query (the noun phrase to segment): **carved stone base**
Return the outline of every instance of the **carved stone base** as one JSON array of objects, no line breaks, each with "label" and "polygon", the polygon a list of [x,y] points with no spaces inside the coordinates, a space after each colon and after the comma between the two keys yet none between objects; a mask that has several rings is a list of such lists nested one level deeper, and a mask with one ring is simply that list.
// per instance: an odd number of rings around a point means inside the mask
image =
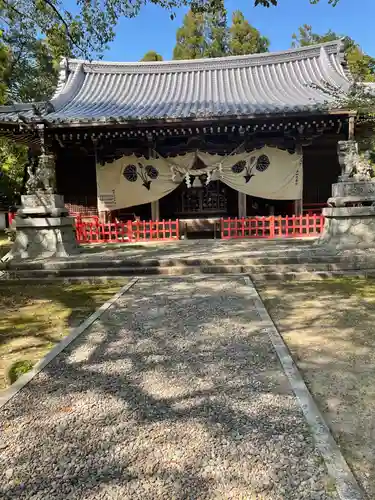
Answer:
[{"label": "carved stone base", "polygon": [[321,245],[327,245],[339,249],[358,249],[375,248],[375,207],[329,207],[323,209],[323,214],[325,218],[325,226],[321,237],[317,240],[316,244]]},{"label": "carved stone base", "polygon": [[79,247],[77,244],[74,229],[74,219],[71,217],[29,217],[25,218],[18,216],[15,218],[16,228],[16,237],[12,247],[10,256],[14,259],[33,259],[57,257],[65,257],[79,253]]},{"label": "carved stone base", "polygon": [[25,195],[21,196],[21,201],[22,207],[18,210],[17,214],[25,217],[30,215],[31,216],[35,216],[36,214],[43,215],[52,215],[58,213],[62,215],[68,215],[68,211],[65,207],[64,201],[64,197],[60,195],[41,192],[35,194],[29,195]]}]

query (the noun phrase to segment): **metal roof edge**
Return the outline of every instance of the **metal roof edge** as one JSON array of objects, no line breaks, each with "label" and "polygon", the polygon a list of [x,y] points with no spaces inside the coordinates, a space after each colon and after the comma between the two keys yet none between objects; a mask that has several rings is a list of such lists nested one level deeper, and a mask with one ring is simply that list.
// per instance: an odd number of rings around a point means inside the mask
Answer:
[{"label": "metal roof edge", "polygon": [[237,122],[244,122],[249,120],[258,121],[265,121],[273,119],[278,119],[299,118],[305,116],[322,116],[343,115],[347,114],[346,110],[332,109],[328,109],[323,107],[320,109],[316,108],[312,108],[308,110],[295,111],[280,113],[263,113],[247,115],[241,115],[202,117],[173,118],[139,119],[134,119],[119,121],[109,121],[93,120],[92,122],[80,120],[81,121],[59,122],[52,121],[45,125],[50,129],[71,128],[79,128],[118,127],[140,127],[163,126],[165,127],[182,125],[186,128],[191,124],[208,123],[220,121]]},{"label": "metal roof edge", "polygon": [[[317,117],[339,116],[344,118],[350,115],[352,111],[345,109],[338,109],[317,108],[313,109],[280,113],[264,113],[248,115],[238,115],[224,116],[179,118],[157,119],[142,120],[134,119],[114,122],[97,120],[91,122],[82,120],[62,122],[50,121],[43,119],[35,120],[30,120],[29,125],[33,125],[44,124],[47,130],[90,128],[94,129],[111,127],[118,128],[139,127],[137,128],[182,126],[186,128],[190,126],[215,123],[220,122],[241,123],[251,121],[266,121],[273,120],[298,119],[309,116],[310,118]],[[27,126],[27,124],[20,123],[19,121],[0,121],[0,131],[3,126]]]},{"label": "metal roof edge", "polygon": [[63,90],[67,82],[69,74],[68,67],[68,58],[66,57],[62,57],[60,61],[59,68],[59,72],[57,85],[54,93],[52,97],[52,100],[56,98]]},{"label": "metal roof edge", "polygon": [[65,77],[65,81],[61,83],[60,89],[58,88],[50,102],[57,111],[72,100],[73,100],[74,96],[78,93],[84,82],[85,75],[83,69],[83,65],[79,64],[75,69],[74,73],[71,78]]},{"label": "metal roof edge", "polygon": [[73,72],[77,66],[82,65],[84,72],[123,73],[150,73],[188,71],[211,70],[249,66],[268,65],[297,60],[301,60],[319,56],[322,47],[329,54],[336,54],[341,60],[343,52],[343,39],[339,39],[334,41],[303,47],[289,49],[282,51],[236,56],[229,56],[217,58],[213,58],[186,60],[175,60],[152,62],[122,62],[100,61],[92,61],[77,59],[67,59],[68,72]]}]

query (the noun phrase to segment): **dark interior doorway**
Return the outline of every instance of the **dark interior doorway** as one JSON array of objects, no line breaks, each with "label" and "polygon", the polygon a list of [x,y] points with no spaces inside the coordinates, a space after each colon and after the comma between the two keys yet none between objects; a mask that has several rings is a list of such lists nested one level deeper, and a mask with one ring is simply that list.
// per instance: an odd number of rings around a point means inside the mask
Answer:
[{"label": "dark interior doorway", "polygon": [[294,214],[294,200],[270,200],[262,198],[247,196],[246,202],[247,206],[247,213],[246,211],[248,217],[263,216],[268,216],[272,215],[279,216],[290,216]]},{"label": "dark interior doorway", "polygon": [[172,219],[174,218],[185,219],[218,218],[228,216],[237,216],[238,210],[238,192],[219,181],[212,181],[207,186],[199,180],[192,178],[192,185],[189,189],[184,181],[171,193],[166,196],[159,201],[160,211],[160,217],[166,219]]}]

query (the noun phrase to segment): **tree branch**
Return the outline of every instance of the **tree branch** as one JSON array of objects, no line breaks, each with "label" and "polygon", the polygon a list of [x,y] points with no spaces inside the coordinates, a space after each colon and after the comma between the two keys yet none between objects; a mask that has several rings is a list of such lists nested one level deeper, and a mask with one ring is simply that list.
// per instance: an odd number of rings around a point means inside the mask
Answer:
[{"label": "tree branch", "polygon": [[[80,50],[82,52],[84,52],[83,48],[76,42],[71,34],[68,23],[66,21],[58,10],[50,1],[51,0],[43,0],[43,2],[49,6],[53,11],[56,15],[63,25],[65,32],[73,46]],[[33,2],[36,8],[36,6],[34,0]]]},{"label": "tree branch", "polygon": [[[57,17],[63,25],[66,34],[73,46],[79,50],[84,53],[84,49],[77,43],[71,34],[69,28],[68,24],[56,7],[48,0],[43,0],[43,2],[51,8]],[[32,17],[25,12],[22,12],[15,7],[12,3],[7,0],[0,0],[4,5],[15,13],[22,19],[26,18],[35,23],[35,21]],[[37,8],[35,1],[33,1],[34,7]]]}]

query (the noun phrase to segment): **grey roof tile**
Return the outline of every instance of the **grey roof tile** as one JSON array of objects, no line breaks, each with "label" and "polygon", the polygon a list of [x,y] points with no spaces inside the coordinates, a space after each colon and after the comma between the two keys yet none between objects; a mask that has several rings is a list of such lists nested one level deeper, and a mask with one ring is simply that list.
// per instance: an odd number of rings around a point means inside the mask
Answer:
[{"label": "grey roof tile", "polygon": [[[48,121],[57,123],[74,122],[150,120],[163,119],[210,118],[228,116],[245,116],[271,114],[286,114],[314,110],[333,100],[326,93],[314,87],[325,82],[344,90],[349,88],[350,79],[345,69],[341,41],[336,41],[314,46],[273,53],[200,60],[145,63],[89,62],[79,60],[65,59],[62,64],[57,90],[51,101],[54,110],[42,109],[42,117]],[[18,109],[14,107],[0,107],[0,122],[16,121],[21,114],[25,119],[39,121],[40,117],[34,113],[30,105],[16,105]]]}]

